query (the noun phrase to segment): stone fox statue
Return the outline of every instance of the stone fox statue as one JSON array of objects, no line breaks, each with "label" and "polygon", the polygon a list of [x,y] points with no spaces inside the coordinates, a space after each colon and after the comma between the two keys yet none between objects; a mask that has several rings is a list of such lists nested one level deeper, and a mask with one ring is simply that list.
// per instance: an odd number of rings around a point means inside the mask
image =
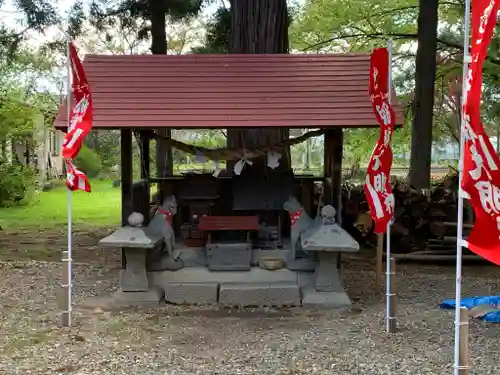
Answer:
[{"label": "stone fox statue", "polygon": [[183,268],[183,262],[179,259],[180,251],[176,249],[175,242],[176,244],[175,233],[172,224],[173,218],[177,213],[177,202],[174,195],[167,196],[162,204],[158,209],[157,214],[163,216],[164,220],[164,224],[162,230],[162,234],[164,241],[167,257],[163,257],[159,263],[162,263],[161,268],[167,270],[177,270]]},{"label": "stone fox statue", "polygon": [[283,205],[284,210],[288,212],[290,217],[291,226],[290,239],[291,240],[290,247],[290,253],[291,259],[295,259],[302,252],[303,253],[300,239],[301,235],[305,232],[311,227],[314,222],[304,210],[303,206],[300,203],[295,197],[291,196],[289,198]]},{"label": "stone fox statue", "polygon": [[[154,236],[159,236],[163,237],[164,248],[166,252],[161,249],[159,253],[153,253],[155,259],[148,260],[148,269],[151,271],[160,271],[167,270],[176,271],[184,267],[183,261],[179,257],[181,252],[175,248],[175,233],[172,226],[173,218],[177,212],[177,202],[175,196],[172,195],[167,197],[157,209],[155,214],[148,226],[143,231]],[[128,218],[129,225],[136,227],[142,227],[144,219],[142,213],[134,212]]]},{"label": "stone fox statue", "polygon": [[158,209],[158,214],[163,216],[165,221],[162,232],[166,249],[168,254],[173,260],[177,260],[179,257],[179,252],[175,250],[175,233],[172,224],[173,218],[177,213],[177,204],[175,196],[171,195],[165,199],[162,205]]},{"label": "stone fox statue", "polygon": [[165,250],[160,253],[159,259],[151,260],[149,263],[149,270],[154,271],[168,270],[175,271],[184,267],[183,261],[179,257],[181,252],[175,248],[175,233],[172,224],[174,216],[177,214],[177,202],[175,196],[171,195],[171,196],[166,197],[148,226],[148,230],[163,237]]}]

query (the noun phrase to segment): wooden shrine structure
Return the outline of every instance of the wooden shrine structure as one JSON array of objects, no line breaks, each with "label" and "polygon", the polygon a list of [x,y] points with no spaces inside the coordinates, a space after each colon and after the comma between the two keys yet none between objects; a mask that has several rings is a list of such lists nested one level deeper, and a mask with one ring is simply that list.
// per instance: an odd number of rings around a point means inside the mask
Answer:
[{"label": "wooden shrine structure", "polygon": [[[187,246],[207,246],[207,252],[212,251],[215,255],[218,248],[209,246],[224,228],[242,232],[247,239],[242,239],[247,245],[264,221],[273,223],[268,245],[273,239],[277,241],[290,230],[289,220],[283,209],[283,203],[289,195],[298,197],[305,211],[314,217],[313,182],[319,179],[324,182],[323,198],[324,204],[333,206],[340,215],[343,145],[343,128],[378,127],[368,94],[370,54],[233,55],[89,55],[83,60],[93,99],[93,129],[119,129],[121,133],[121,171],[122,223],[125,227],[132,212],[141,212],[147,226],[152,217],[152,204],[160,204],[166,196],[176,196],[176,215],[172,224],[175,233],[184,239]],[[210,174],[173,176],[171,152],[167,152],[165,174],[158,176],[150,176],[150,149],[152,140],[174,147],[176,142],[169,139],[171,129],[189,129],[216,129],[259,128],[298,128],[315,129],[324,136],[324,177],[297,176],[285,171],[276,172],[273,183],[267,176],[251,183],[260,173],[253,173],[252,177],[245,179],[245,170],[251,171],[252,166],[247,164],[241,176],[235,176],[231,170],[222,173],[216,178]],[[141,180],[134,183],[132,174],[134,135],[140,149],[141,165]],[[221,262],[209,266],[210,271],[245,270],[247,259],[239,260],[237,265]],[[55,121],[55,126],[63,131],[66,126],[66,108],[63,104]],[[160,183],[162,195],[157,203],[151,201],[150,184]],[[402,109],[397,100],[393,100],[398,125],[402,125],[404,117]],[[196,231],[192,225],[193,218],[197,218]],[[240,219],[236,221],[226,219],[233,215]],[[242,255],[247,254],[247,248],[242,248]],[[257,194],[257,199],[248,199]]]}]

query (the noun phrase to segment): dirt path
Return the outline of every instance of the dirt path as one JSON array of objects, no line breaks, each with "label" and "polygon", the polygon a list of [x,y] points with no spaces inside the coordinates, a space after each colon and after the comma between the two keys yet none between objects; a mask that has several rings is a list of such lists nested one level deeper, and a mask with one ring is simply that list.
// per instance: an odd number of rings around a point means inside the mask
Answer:
[{"label": "dirt path", "polygon": [[[115,288],[119,270],[111,265],[85,264],[76,265],[74,271],[74,321],[72,329],[59,329],[59,309],[57,302],[60,286],[61,264],[56,262],[22,261],[0,262],[0,375],[99,375],[103,374],[118,375],[205,375],[209,374],[230,375],[242,374],[275,375],[370,375],[447,374],[452,372],[453,348],[453,312],[439,310],[439,301],[453,296],[454,276],[452,269],[438,270],[414,265],[397,280],[399,333],[389,337],[384,330],[384,295],[373,295],[373,271],[361,271],[362,263],[348,264],[345,277],[346,286],[357,308],[350,311],[324,311],[256,309],[230,310],[213,307],[174,306],[166,305],[147,311],[102,311],[84,308],[81,303],[91,296],[106,296]],[[500,349],[498,338],[500,326],[473,320],[470,327],[471,369],[478,374],[500,373],[496,354]],[[474,277],[467,268],[463,295],[479,295],[499,291],[499,278]]]},{"label": "dirt path", "polygon": [[[61,251],[65,250],[67,246],[67,231],[65,227],[59,230],[55,229],[49,229],[38,231],[32,229],[15,231],[0,231],[0,260],[21,260],[26,259],[44,261],[51,261],[58,262],[61,258]],[[73,260],[77,263],[91,263],[106,264],[110,262],[119,262],[121,258],[120,252],[111,250],[106,251],[98,248],[98,244],[99,240],[111,233],[114,229],[113,227],[103,228],[96,228],[88,226],[79,226],[73,229]]]},{"label": "dirt path", "polygon": [[[228,310],[215,307],[164,306],[148,311],[101,311],[83,308],[82,302],[93,296],[106,296],[116,289],[121,259],[119,251],[105,251],[97,247],[98,241],[113,230],[78,227],[74,234],[74,325],[70,330],[58,328],[60,307],[56,304],[60,292],[61,252],[66,246],[65,231],[48,230],[37,233],[32,231],[0,232],[0,375],[47,375],[51,374],[94,375],[102,374],[119,375],[133,374],[144,375],[203,375],[212,374],[302,375],[389,374],[393,375],[450,373],[453,355],[453,313],[438,309],[441,300],[453,297],[455,278],[453,265],[399,264],[397,281],[399,333],[389,337],[384,330],[384,296],[373,293],[374,263],[370,257],[346,257],[344,278],[347,290],[357,308],[350,311],[324,311],[256,309]],[[496,354],[500,350],[498,326],[473,320],[470,326],[471,367],[475,373],[489,374],[500,373]],[[478,265],[464,268],[463,296],[497,294],[500,290],[500,267]]]}]

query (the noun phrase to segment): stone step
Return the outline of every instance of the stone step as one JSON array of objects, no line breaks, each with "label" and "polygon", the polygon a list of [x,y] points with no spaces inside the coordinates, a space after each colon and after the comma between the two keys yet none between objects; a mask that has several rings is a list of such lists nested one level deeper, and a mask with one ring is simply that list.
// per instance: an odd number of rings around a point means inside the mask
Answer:
[{"label": "stone step", "polygon": [[252,267],[251,271],[228,271],[212,272],[206,267],[199,266],[195,267],[186,267],[180,270],[173,272],[169,271],[153,272],[148,273],[150,284],[165,288],[165,283],[172,282],[202,282],[233,283],[283,283],[281,282],[297,284],[297,273],[284,268],[279,270],[272,271],[261,269],[257,267]]},{"label": "stone step", "polygon": [[302,307],[309,309],[342,309],[351,307],[351,302],[349,297],[345,291],[340,290],[333,292],[321,292],[316,290],[312,288],[303,288],[302,291],[303,298],[302,299]]},{"label": "stone step", "polygon": [[218,297],[218,290],[219,284],[216,282],[167,282],[164,287],[165,291],[165,301],[168,303],[178,304],[207,305],[216,304]]},{"label": "stone step", "polygon": [[300,287],[295,283],[280,282],[282,283],[221,283],[219,287],[219,304],[225,306],[239,306],[243,307],[258,306],[273,306],[277,307],[282,306],[300,306],[301,302]]}]

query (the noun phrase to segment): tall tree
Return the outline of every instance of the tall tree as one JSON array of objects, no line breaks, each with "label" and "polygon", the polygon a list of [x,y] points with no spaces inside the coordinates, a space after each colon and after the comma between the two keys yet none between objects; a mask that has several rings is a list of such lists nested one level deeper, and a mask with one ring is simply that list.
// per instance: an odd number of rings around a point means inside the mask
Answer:
[{"label": "tall tree", "polygon": [[[231,24],[230,53],[251,54],[274,53],[288,53],[288,29],[289,21],[286,0],[231,0]],[[228,147],[244,147],[248,148],[259,147],[275,143],[289,138],[289,129],[279,128],[281,129],[227,129]],[[280,168],[289,168],[291,164],[289,148],[283,150],[280,164]],[[267,168],[265,163],[257,161],[256,165],[263,164],[263,168]]]},{"label": "tall tree", "polygon": [[413,116],[411,149],[410,170],[409,179],[411,184],[418,188],[430,188],[433,121],[434,97],[434,90],[436,71],[437,37],[438,13],[438,0],[419,0],[418,33],[418,46],[416,59],[415,78],[415,96],[413,106]]},{"label": "tall tree", "polygon": [[[463,23],[463,15],[462,2],[440,2],[436,0],[396,0],[389,2],[382,0],[307,0],[304,10],[299,16],[299,21],[292,30],[295,40],[294,46],[302,49],[326,51],[338,50],[349,50],[369,52],[372,48],[386,44],[386,38],[393,38],[394,45],[395,84],[399,94],[410,94],[413,103],[412,130],[413,138],[411,160],[412,171],[410,177],[412,183],[419,187],[427,187],[430,182],[431,151],[433,140],[438,143],[442,141],[443,130],[449,133],[449,126],[443,126],[443,122],[453,120],[453,114],[445,107],[441,116],[433,116],[434,106],[434,81],[436,77],[436,54],[438,45],[443,56],[452,57],[460,53],[461,47],[459,30],[456,26]],[[408,46],[410,40],[418,40],[418,50],[416,60]],[[447,65],[439,74],[448,76],[450,68],[460,64]],[[439,7],[440,30],[439,37],[437,32],[438,12]],[[416,78],[414,86],[412,77]],[[445,137],[449,143],[450,137]]]},{"label": "tall tree", "polygon": [[231,17],[232,17],[230,9],[225,7],[222,7],[217,10],[212,18],[205,24],[206,30],[205,42],[203,46],[193,48],[192,52],[197,53],[228,53],[229,51],[231,30]]},{"label": "tall tree", "polygon": [[[151,42],[151,50],[152,54],[167,54],[167,39],[166,26],[167,18],[177,20],[197,14],[200,10],[202,5],[202,0],[122,0],[117,3],[113,1],[105,0],[95,0],[91,6],[94,23],[97,27],[101,27],[105,24],[116,23],[119,19],[123,25],[129,22],[140,20],[148,20],[139,31],[139,37],[146,39],[150,36]],[[158,140],[156,146],[156,170],[158,176],[172,175],[172,150],[169,144],[162,140]],[[171,133],[170,129],[159,129],[160,134],[165,137],[170,137]]]},{"label": "tall tree", "polygon": [[[166,14],[166,5],[164,1],[149,0],[148,3],[150,9],[151,31],[151,50],[152,54],[167,54]],[[156,173],[158,177],[168,176],[173,174],[173,157],[172,148],[164,138],[158,138],[156,142]],[[172,134],[170,129],[158,129],[159,136],[170,138]]]},{"label": "tall tree", "polygon": [[[53,1],[49,0],[17,0],[13,2],[16,9],[22,17],[23,20],[21,29],[13,29],[0,21],[0,44],[7,49],[7,55],[1,55],[11,57],[24,39],[29,36],[29,31],[34,31],[43,33],[46,27],[57,24],[59,18]],[[0,7],[5,4],[5,0],[0,0]]]}]

